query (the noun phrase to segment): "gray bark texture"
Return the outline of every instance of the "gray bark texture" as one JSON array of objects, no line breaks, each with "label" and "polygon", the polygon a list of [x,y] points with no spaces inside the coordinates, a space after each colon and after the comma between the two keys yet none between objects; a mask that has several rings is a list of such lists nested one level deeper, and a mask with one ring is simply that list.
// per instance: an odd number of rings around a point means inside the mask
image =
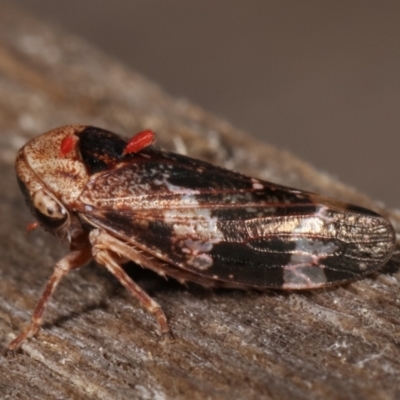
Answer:
[{"label": "gray bark texture", "polygon": [[[127,266],[131,276],[162,305],[177,339],[173,343],[161,344],[158,339],[156,323],[105,270],[93,263],[68,275],[62,282],[50,303],[42,330],[14,357],[0,355],[0,399],[352,399],[400,399],[400,340],[399,259],[396,253],[383,270],[363,280],[337,287],[300,293],[272,291],[264,293],[235,290],[207,290],[194,285],[184,286],[133,266]],[[182,99],[171,98],[156,85],[75,37],[48,26],[0,2],[0,345],[2,349],[26,326],[54,263],[67,252],[54,238],[39,229],[28,236],[24,232],[27,224],[33,221],[17,186],[14,169],[15,153],[27,140],[54,127],[66,124],[92,124],[129,136],[145,128],[155,129],[161,146],[263,179],[316,192],[373,209],[390,218],[396,230],[400,230],[400,213],[384,207],[287,153],[258,142],[229,124]]]}]

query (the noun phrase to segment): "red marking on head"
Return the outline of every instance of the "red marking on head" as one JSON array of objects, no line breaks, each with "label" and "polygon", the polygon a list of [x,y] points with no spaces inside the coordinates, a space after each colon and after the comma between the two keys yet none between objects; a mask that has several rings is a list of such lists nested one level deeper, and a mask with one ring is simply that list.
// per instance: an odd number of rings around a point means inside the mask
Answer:
[{"label": "red marking on head", "polygon": [[69,135],[62,140],[60,148],[60,155],[63,157],[67,156],[72,150],[74,148],[76,141],[76,140],[75,136],[71,135]]},{"label": "red marking on head", "polygon": [[26,228],[26,234],[28,234],[34,230],[39,226],[39,223],[37,222],[33,222],[29,224],[28,224]]},{"label": "red marking on head", "polygon": [[131,139],[130,139],[125,148],[123,152],[123,156],[124,155],[132,153],[136,153],[147,147],[152,144],[155,140],[155,133],[151,130],[145,130],[138,133]]}]

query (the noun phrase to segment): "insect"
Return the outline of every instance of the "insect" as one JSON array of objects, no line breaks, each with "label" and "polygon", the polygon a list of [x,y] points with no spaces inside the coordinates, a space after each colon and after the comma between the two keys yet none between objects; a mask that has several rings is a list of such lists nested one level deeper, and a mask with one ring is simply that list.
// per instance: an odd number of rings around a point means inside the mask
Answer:
[{"label": "insect", "polygon": [[69,253],[57,263],[33,314],[30,324],[7,346],[14,351],[27,339],[36,333],[41,325],[45,308],[57,286],[67,273],[93,260],[106,267],[157,320],[162,336],[171,335],[166,317],[161,307],[130,278],[121,266],[124,262],[132,261],[161,275],[172,277],[183,283],[189,281],[208,287],[299,289],[312,289],[354,280],[379,268],[390,258],[395,244],[395,232],[389,221],[372,211],[310,193],[251,178],[189,157],[158,149],[152,145],[155,138],[153,131],[143,131],[128,141],[106,130],[89,126],[65,126],[48,132],[30,141],[18,152],[16,170],[20,187],[33,214],[41,226],[55,235],[69,247]]}]

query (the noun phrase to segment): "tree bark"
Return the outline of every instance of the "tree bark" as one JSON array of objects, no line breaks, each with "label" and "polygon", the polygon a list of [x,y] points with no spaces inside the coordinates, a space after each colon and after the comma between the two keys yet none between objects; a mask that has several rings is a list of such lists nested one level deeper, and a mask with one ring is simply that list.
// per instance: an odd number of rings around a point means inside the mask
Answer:
[{"label": "tree bark", "polygon": [[[105,270],[94,264],[69,274],[61,283],[47,310],[44,327],[34,338],[25,343],[16,357],[0,356],[0,393],[2,398],[79,399],[85,398],[108,399],[156,398],[267,399],[364,399],[400,398],[400,359],[399,260],[397,251],[382,271],[360,281],[338,287],[298,293],[273,291],[263,293],[234,290],[206,290],[195,285],[185,287],[129,265],[126,269],[139,285],[152,295],[165,311],[176,338],[175,342],[163,344],[158,341],[156,323]],[[189,155],[260,178],[316,192],[373,209],[389,218],[398,232],[400,227],[400,212],[386,209],[355,190],[318,171],[292,155],[256,141],[226,122],[183,100],[170,97],[157,86],[77,38],[42,23],[0,2],[0,161],[1,165],[0,192],[0,343],[3,349],[26,325],[54,264],[67,252],[54,238],[40,231],[25,236],[25,227],[32,219],[17,186],[13,165],[16,152],[27,140],[49,129],[66,124],[89,124],[103,127],[127,136],[148,128],[156,130],[161,147]]]}]

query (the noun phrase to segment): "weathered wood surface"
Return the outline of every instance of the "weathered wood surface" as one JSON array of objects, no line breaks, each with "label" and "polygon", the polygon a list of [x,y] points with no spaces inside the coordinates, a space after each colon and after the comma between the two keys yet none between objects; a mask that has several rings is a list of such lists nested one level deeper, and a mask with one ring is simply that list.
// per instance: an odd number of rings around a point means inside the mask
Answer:
[{"label": "weathered wood surface", "polygon": [[[93,264],[71,274],[62,283],[49,307],[44,328],[15,358],[0,356],[0,397],[22,399],[131,399],[135,398],[252,399],[266,398],[277,399],[400,399],[400,313],[398,261],[395,256],[382,272],[364,280],[340,287],[305,293],[264,293],[223,290],[210,291],[194,286],[187,288],[131,266],[130,273],[164,308],[176,337],[174,344],[161,345],[157,339],[155,322],[106,271]],[[67,251],[51,236],[39,231],[26,236],[23,229],[32,219],[17,188],[13,164],[16,151],[29,138],[59,125],[75,123],[98,125],[128,135],[144,128],[152,128],[158,132],[160,144],[169,149],[179,151],[262,178],[322,193],[372,208],[389,216],[398,231],[400,227],[400,214],[386,209],[355,191],[318,172],[289,154],[257,142],[223,121],[184,101],[168,97],[158,87],[77,39],[49,27],[0,3],[0,222],[0,344],[2,348],[25,326],[54,263]]]}]

